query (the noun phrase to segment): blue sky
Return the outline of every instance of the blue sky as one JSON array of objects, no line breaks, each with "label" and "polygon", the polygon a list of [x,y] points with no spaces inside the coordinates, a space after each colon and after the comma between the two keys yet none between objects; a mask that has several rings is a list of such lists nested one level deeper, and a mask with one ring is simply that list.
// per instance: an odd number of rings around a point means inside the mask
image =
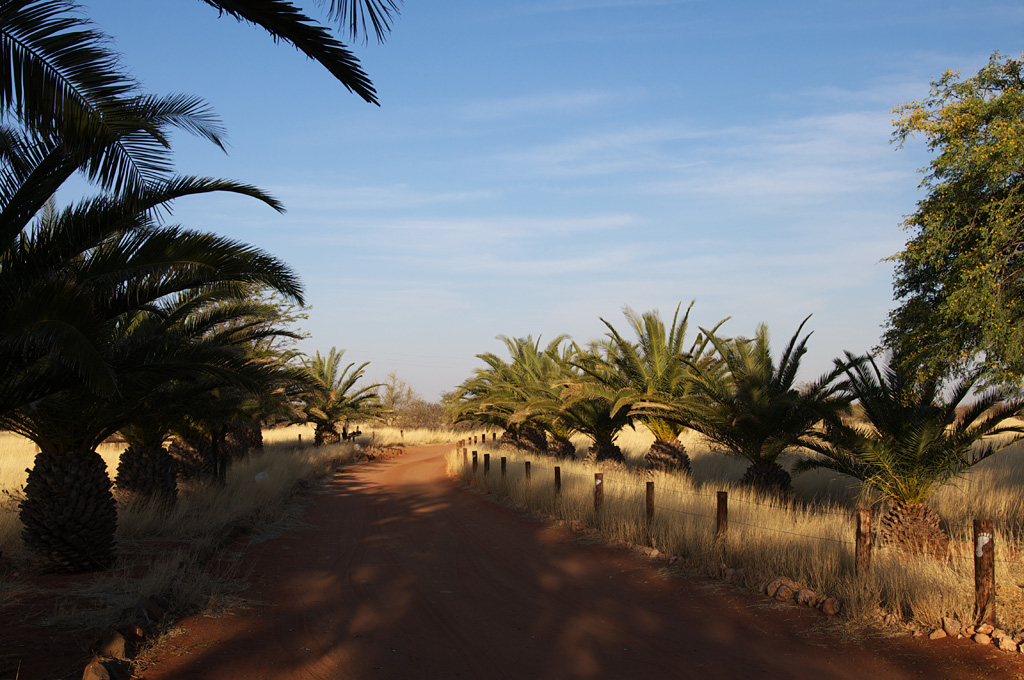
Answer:
[{"label": "blue sky", "polygon": [[[321,67],[252,27],[239,24],[195,0],[90,0],[86,12],[114,41],[132,72],[153,93],[185,92],[205,97],[229,129],[229,154],[187,137],[175,137],[177,167],[183,173],[228,177],[256,184],[282,199],[289,211],[283,216],[251,200],[225,196],[180,202],[173,219],[189,227],[215,231],[265,248],[294,266],[306,284],[311,309],[303,350],[346,348],[350,361],[370,361],[369,375],[378,380],[393,370],[431,400],[469,376],[481,352],[504,350],[496,335],[570,335],[582,343],[603,335],[602,317],[624,330],[621,308],[658,309],[669,319],[678,303],[693,300],[692,328],[730,317],[722,332],[750,336],[759,322],[767,322],[779,351],[807,314],[812,335],[802,379],[812,380],[846,349],[861,353],[876,344],[892,301],[890,256],[905,242],[899,224],[920,197],[918,171],[929,159],[920,139],[899,150],[890,143],[893,105],[926,96],[929,82],[951,67],[972,75],[994,50],[1016,56],[1024,43],[1024,4],[1016,0],[747,2],[719,0],[407,1],[386,44],[352,45],[381,96],[379,109],[350,94]],[[312,16],[322,16],[313,0],[301,1]]]}]

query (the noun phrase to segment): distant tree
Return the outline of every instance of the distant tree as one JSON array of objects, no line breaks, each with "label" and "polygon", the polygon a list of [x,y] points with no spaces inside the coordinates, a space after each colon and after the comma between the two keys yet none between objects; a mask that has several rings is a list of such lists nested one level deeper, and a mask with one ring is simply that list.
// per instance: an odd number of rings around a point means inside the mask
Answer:
[{"label": "distant tree", "polygon": [[383,409],[381,416],[386,424],[393,425],[398,421],[400,411],[417,400],[422,400],[421,396],[404,380],[395,372],[390,372],[381,385],[379,392],[381,409]]},{"label": "distant tree", "polygon": [[1002,57],[997,51],[973,78],[961,79],[959,72],[947,71],[933,84],[928,99],[897,106],[894,139],[901,147],[909,137],[921,134],[935,155],[926,168],[921,186],[927,194],[903,225],[910,235],[906,247],[895,255],[895,295],[900,304],[890,315],[882,343],[894,353],[894,360],[915,373],[925,382],[951,374],[968,373],[975,364],[983,367],[983,380],[1019,384],[1024,376],[1024,80],[1021,61]]}]

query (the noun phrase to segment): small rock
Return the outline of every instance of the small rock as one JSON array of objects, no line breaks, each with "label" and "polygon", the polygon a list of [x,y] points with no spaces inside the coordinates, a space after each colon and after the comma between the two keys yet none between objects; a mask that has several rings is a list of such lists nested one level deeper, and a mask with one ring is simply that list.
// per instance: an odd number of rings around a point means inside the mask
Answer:
[{"label": "small rock", "polygon": [[975,626],[975,632],[987,635],[991,637],[995,629],[993,625],[985,623]]},{"label": "small rock", "polygon": [[814,606],[814,603],[817,599],[816,593],[810,589],[804,588],[797,592],[794,597],[794,601],[798,604],[805,606]]},{"label": "small rock", "polygon": [[949,618],[942,618],[942,627],[948,636],[956,636],[962,631],[962,624],[957,619]]},{"label": "small rock", "polygon": [[1024,642],[1024,635],[1020,634],[1013,636],[1012,640],[1019,645],[1023,640]]},{"label": "small rock", "polygon": [[947,634],[945,630],[940,627],[929,634],[929,640],[936,640],[941,639],[947,637]]},{"label": "small rock", "polygon": [[976,633],[972,639],[977,643],[983,645],[987,645],[991,644],[992,640],[990,636],[986,634],[982,633]]},{"label": "small rock", "polygon": [[820,605],[820,611],[829,617],[838,615],[841,610],[841,603],[835,598],[829,598],[825,599]]},{"label": "small rock", "polygon": [[1008,652],[1018,652],[1018,646],[1010,637],[1004,637],[998,640],[998,648],[1003,651]]},{"label": "small rock", "polygon": [[583,521],[578,519],[573,519],[570,524],[570,527],[573,532],[578,532],[585,531],[587,527]]},{"label": "small rock", "polygon": [[105,667],[98,659],[93,659],[85,668],[82,676],[82,680],[111,680],[111,676]]},{"label": "small rock", "polygon": [[918,638],[919,637],[923,637],[924,633],[923,632],[919,630],[914,630],[916,631],[912,631],[912,637]]},{"label": "small rock", "polygon": [[961,631],[965,637],[972,637],[976,631],[974,626],[967,626]]},{"label": "small rock", "polygon": [[669,565],[674,565],[678,563],[681,559],[679,555],[674,555],[670,557],[668,561]]},{"label": "small rock", "polygon": [[796,593],[800,590],[799,584],[787,580],[775,591],[774,598],[778,601],[783,602],[791,600]]},{"label": "small rock", "polygon": [[773,596],[778,589],[784,582],[789,581],[789,579],[785,577],[776,577],[763,584],[762,591],[765,595]]},{"label": "small rock", "polygon": [[119,660],[126,660],[125,646],[126,642],[124,637],[119,631],[107,631],[101,640],[99,647],[96,651],[102,656]]},{"label": "small rock", "polygon": [[255,475],[254,480],[257,482],[261,482],[269,478],[268,472],[262,471]]},{"label": "small rock", "polygon": [[1002,629],[996,628],[990,633],[989,633],[993,640],[997,641],[1002,639],[1008,637],[1007,632]]}]

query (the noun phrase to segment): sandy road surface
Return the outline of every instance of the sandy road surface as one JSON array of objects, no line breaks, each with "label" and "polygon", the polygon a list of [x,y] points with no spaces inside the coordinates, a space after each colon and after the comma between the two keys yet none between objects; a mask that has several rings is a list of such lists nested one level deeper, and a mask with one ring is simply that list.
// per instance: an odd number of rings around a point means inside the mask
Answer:
[{"label": "sandy road surface", "polygon": [[268,603],[222,619],[195,618],[182,622],[188,633],[171,639],[143,675],[149,680],[191,678],[217,680],[269,679],[478,678],[613,678],[790,679],[1017,678],[1024,664],[968,643],[897,641],[839,644],[810,631],[819,616],[808,611],[761,607],[765,600],[725,586],[693,585],[659,576],[658,567],[620,550],[568,541],[566,532],[526,518],[456,486],[443,475],[445,447],[423,447],[394,460],[356,466],[337,476],[327,493],[315,496],[304,517],[310,527],[246,549],[246,563],[252,565],[252,586],[245,596]]}]

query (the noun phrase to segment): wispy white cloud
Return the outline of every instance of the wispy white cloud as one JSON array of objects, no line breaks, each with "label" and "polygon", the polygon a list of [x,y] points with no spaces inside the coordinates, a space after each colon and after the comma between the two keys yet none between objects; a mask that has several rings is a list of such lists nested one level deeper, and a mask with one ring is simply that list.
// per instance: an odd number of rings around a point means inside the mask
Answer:
[{"label": "wispy white cloud", "polygon": [[669,145],[691,140],[701,140],[717,133],[695,130],[679,124],[666,124],[634,127],[610,132],[599,132],[574,136],[557,143],[541,145],[502,155],[499,159],[538,174],[560,176],[577,176],[606,175],[623,172],[654,171],[667,170],[690,164],[686,158],[672,151]]},{"label": "wispy white cloud", "polygon": [[512,118],[522,119],[526,117],[577,114],[609,105],[627,98],[635,98],[635,93],[590,90],[586,91],[569,92],[553,91],[505,98],[476,101],[465,104],[456,108],[456,116],[466,120],[490,120]]},{"label": "wispy white cloud", "polygon": [[499,192],[494,189],[461,191],[430,191],[405,184],[359,187],[317,184],[281,185],[272,187],[271,191],[288,205],[300,206],[303,211],[359,211],[387,209],[396,210],[435,205],[452,205],[491,200],[499,196]]}]

